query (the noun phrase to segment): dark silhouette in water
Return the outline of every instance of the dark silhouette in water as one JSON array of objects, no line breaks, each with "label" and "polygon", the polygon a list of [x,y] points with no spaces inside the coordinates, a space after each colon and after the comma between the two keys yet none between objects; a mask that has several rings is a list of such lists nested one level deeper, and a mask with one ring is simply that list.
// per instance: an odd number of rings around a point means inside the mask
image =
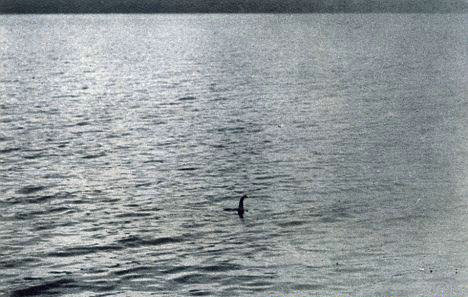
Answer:
[{"label": "dark silhouette in water", "polygon": [[245,198],[247,198],[247,195],[244,194],[240,199],[238,208],[224,208],[224,211],[237,211],[238,214],[240,218],[243,218],[244,212],[248,210],[243,209],[245,208],[244,207],[243,203]]}]

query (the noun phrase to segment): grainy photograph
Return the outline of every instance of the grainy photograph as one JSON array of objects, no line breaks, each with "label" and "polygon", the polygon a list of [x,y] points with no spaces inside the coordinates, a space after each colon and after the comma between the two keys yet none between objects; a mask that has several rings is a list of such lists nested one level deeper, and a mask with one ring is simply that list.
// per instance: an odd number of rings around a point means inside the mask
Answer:
[{"label": "grainy photograph", "polygon": [[468,195],[467,0],[0,0],[0,296],[137,297],[158,296],[337,297],[468,297]]}]

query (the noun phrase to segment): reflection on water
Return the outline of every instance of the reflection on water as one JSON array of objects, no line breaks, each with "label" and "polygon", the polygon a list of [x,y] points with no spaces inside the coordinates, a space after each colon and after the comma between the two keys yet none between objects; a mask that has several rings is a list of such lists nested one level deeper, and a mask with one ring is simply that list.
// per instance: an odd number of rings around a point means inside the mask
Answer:
[{"label": "reflection on water", "polygon": [[[30,296],[48,294],[99,296],[103,295],[254,296],[282,295],[287,296],[463,296],[467,289],[467,179],[466,100],[464,94],[464,15],[110,15],[4,16],[0,21],[0,128],[1,228],[0,289],[9,296]],[[245,219],[221,209],[236,206],[241,194],[248,193]]]}]

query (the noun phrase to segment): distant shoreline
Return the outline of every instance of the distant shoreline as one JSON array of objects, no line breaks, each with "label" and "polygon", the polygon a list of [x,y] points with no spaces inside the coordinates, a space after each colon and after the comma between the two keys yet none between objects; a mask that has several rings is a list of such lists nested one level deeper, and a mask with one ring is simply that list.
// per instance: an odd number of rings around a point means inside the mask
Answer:
[{"label": "distant shoreline", "polygon": [[435,14],[467,14],[468,11],[367,11],[363,12],[355,11],[330,11],[302,12],[222,12],[224,11],[216,12],[173,12],[169,11],[159,12],[142,12],[128,11],[106,12],[52,12],[0,12],[0,15],[109,15],[113,14],[128,15],[134,14],[149,15],[151,14],[156,15],[184,15],[195,14],[204,15],[202,14],[210,15],[223,14],[234,15],[238,14],[239,15],[246,14],[244,15],[267,14],[281,14],[285,15],[288,14],[292,15],[319,14]]},{"label": "distant shoreline", "polygon": [[104,1],[84,0],[2,0],[0,7],[0,14],[112,14],[116,13],[123,14],[206,14],[256,14],[291,14],[338,13],[468,13],[468,3],[462,0],[449,0],[445,1],[433,0],[382,0],[378,1],[358,0],[349,1],[341,0],[285,0],[281,2],[277,0],[132,0],[108,0]]}]

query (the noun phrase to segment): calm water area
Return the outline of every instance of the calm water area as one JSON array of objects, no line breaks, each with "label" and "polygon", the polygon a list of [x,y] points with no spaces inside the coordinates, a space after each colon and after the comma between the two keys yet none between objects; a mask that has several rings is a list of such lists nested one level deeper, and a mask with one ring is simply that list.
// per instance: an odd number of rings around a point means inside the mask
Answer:
[{"label": "calm water area", "polygon": [[[468,161],[467,39],[465,14],[285,14],[181,15],[0,15],[0,296],[356,296],[459,297],[468,295]],[[222,208],[235,207],[242,193],[248,195],[244,220]]]}]

